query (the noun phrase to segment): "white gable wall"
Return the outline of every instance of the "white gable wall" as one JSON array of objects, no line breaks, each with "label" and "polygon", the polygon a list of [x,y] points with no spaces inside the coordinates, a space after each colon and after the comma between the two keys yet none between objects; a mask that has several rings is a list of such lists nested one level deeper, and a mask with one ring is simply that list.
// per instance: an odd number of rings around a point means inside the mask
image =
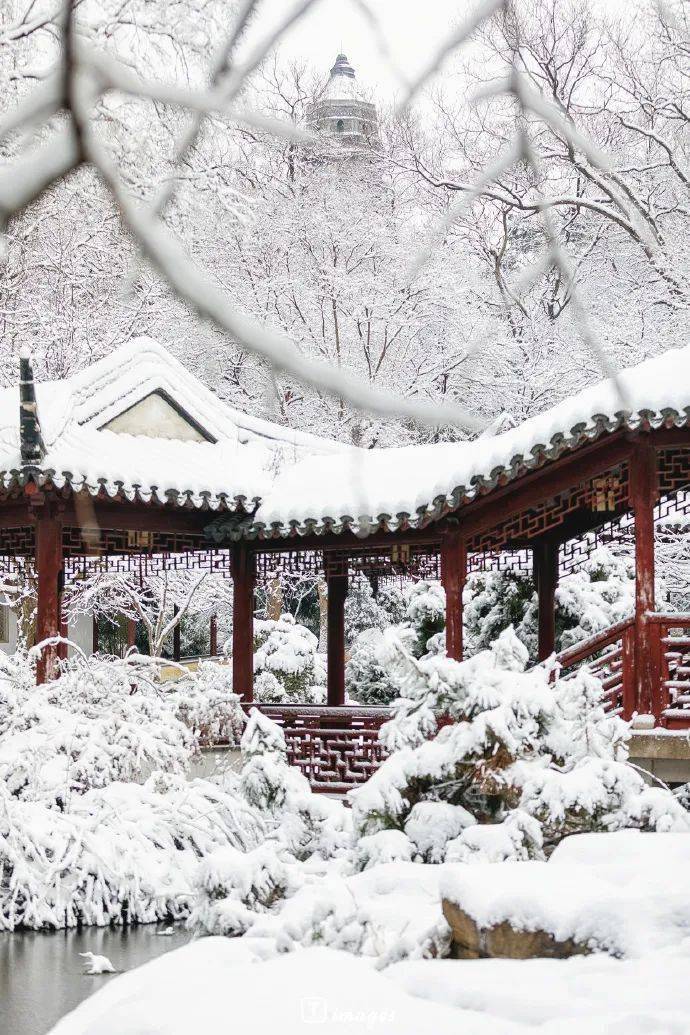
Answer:
[{"label": "white gable wall", "polygon": [[197,428],[189,422],[160,394],[153,393],[114,418],[104,425],[104,429],[117,433],[156,438],[162,438],[183,441],[202,442],[207,441]]}]

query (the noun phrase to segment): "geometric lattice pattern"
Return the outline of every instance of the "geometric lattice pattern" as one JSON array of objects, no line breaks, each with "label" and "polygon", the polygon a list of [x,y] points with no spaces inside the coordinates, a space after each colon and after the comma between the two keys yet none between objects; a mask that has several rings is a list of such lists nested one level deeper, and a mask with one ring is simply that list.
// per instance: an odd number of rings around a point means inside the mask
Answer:
[{"label": "geometric lattice pattern", "polygon": [[63,550],[66,556],[74,556],[86,553],[100,555],[118,555],[132,552],[138,554],[180,554],[191,551],[208,550],[208,542],[203,533],[180,533],[142,532],[130,530],[77,527],[64,527],[63,532]]},{"label": "geometric lattice pattern", "polygon": [[231,577],[230,551],[219,549],[205,549],[182,553],[163,553],[133,552],[126,554],[108,554],[99,556],[75,555],[65,557],[64,565],[65,577],[68,582],[74,582],[92,574],[110,572],[128,573],[135,574],[140,581],[167,572],[199,570]]},{"label": "geometric lattice pattern", "polygon": [[256,552],[256,580],[263,584],[278,575],[335,576],[362,574],[380,579],[400,578],[427,579],[440,579],[440,541],[432,544],[396,544],[380,547],[350,546],[346,549],[328,549],[321,551],[307,551],[293,550]]},{"label": "geometric lattice pattern", "polygon": [[260,710],[283,727],[287,746],[289,763],[298,767],[316,791],[343,791],[352,786],[366,782],[386,756],[384,750],[378,739],[378,731],[381,725],[391,717],[390,710],[347,706],[338,708],[299,706],[261,705]]},{"label": "geometric lattice pattern", "polygon": [[511,543],[517,543],[537,537],[563,524],[569,515],[579,510],[588,510],[593,512],[608,513],[622,509],[628,504],[629,496],[627,464],[622,464],[617,468],[591,479],[566,492],[561,493],[530,508],[511,515],[487,530],[482,531],[471,537],[468,543],[468,553],[497,552]]},{"label": "geometric lattice pattern", "polygon": [[685,489],[690,489],[690,450],[677,447],[670,447],[658,451],[658,479],[660,495],[663,497],[669,494]]},{"label": "geometric lattice pattern", "polygon": [[533,571],[532,550],[525,550],[511,551],[507,550],[498,552],[490,552],[486,551],[479,553],[469,554],[467,563],[468,573],[479,572],[500,572],[509,571],[516,575],[527,577],[531,577]]}]

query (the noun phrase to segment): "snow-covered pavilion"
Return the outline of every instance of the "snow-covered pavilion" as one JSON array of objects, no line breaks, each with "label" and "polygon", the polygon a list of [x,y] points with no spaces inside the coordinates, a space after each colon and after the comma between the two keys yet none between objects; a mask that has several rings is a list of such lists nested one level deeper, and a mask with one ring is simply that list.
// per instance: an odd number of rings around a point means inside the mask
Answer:
[{"label": "snow-covered pavilion", "polygon": [[[184,554],[232,575],[234,586],[233,653],[234,687],[252,700],[252,630],[255,585],[283,568],[322,571],[328,586],[328,708],[282,709],[281,717],[305,738],[316,729],[335,724],[339,733],[321,752],[340,759],[324,782],[347,782],[342,773],[365,772],[376,758],[374,710],[344,708],[344,607],[349,577],[358,572],[385,577],[439,575],[447,593],[447,654],[462,658],[462,593],[468,571],[510,562],[532,566],[539,597],[539,656],[546,659],[555,649],[555,592],[559,577],[599,541],[614,539],[622,527],[635,536],[636,588],[634,616],[561,656],[565,668],[592,659],[605,680],[611,707],[627,716],[642,712],[667,729],[690,727],[690,616],[657,614],[654,597],[654,522],[688,509],[690,481],[690,348],[666,353],[600,383],[511,430],[473,441],[365,451],[250,417],[229,408],[156,342],[138,338],[81,372],[58,382],[34,384],[29,357],[22,358],[20,386],[4,390],[0,410],[0,552],[7,566],[18,556],[35,555],[38,579],[37,639],[43,640],[60,634],[62,584],[85,558],[161,559]],[[43,654],[38,677],[44,679],[55,669],[57,648],[49,645]]]}]

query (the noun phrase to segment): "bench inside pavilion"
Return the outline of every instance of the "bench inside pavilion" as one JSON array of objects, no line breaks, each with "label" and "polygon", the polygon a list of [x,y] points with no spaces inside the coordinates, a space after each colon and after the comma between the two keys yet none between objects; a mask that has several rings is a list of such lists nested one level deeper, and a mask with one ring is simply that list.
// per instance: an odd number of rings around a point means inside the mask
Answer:
[{"label": "bench inside pavilion", "polygon": [[[518,564],[532,573],[538,593],[538,655],[546,660],[556,649],[555,595],[560,575],[576,570],[598,544],[626,538],[635,556],[635,608],[630,617],[558,657],[565,671],[588,660],[603,678],[610,708],[628,718],[641,714],[659,729],[690,729],[690,615],[659,612],[655,602],[655,539],[667,520],[680,521],[690,508],[690,348],[670,352],[625,371],[615,384],[606,380],[508,431],[470,441],[365,451],[277,425],[232,410],[152,339],[136,339],[74,376],[55,383],[34,383],[29,356],[21,357],[19,385],[3,390],[0,411],[0,560],[6,574],[25,557],[33,557],[37,579],[36,641],[54,640],[62,631],[61,597],[65,584],[86,565],[187,564],[223,573],[233,580],[232,672],[234,689],[252,702],[254,591],[283,571],[304,570],[323,577],[327,585],[327,705],[263,707],[285,727],[292,755],[316,785],[330,789],[366,778],[381,755],[376,733],[386,710],[345,705],[345,606],[349,580],[359,572],[375,578],[441,578],[446,594],[446,650],[455,659],[463,655],[463,588],[468,572]],[[37,679],[51,678],[59,665],[60,645],[53,641],[42,651]]]}]

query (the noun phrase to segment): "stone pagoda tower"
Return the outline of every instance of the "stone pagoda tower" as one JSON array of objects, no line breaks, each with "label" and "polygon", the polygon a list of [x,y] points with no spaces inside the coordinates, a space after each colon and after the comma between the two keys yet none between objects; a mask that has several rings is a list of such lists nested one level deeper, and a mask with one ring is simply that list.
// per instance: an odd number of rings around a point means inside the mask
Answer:
[{"label": "stone pagoda tower", "polygon": [[355,149],[378,145],[378,129],[376,108],[374,104],[364,100],[356,82],[355,71],[343,53],[337,55],[336,61],[330,71],[330,77],[323,91],[308,113],[307,121],[310,128],[338,139],[343,147]]}]

